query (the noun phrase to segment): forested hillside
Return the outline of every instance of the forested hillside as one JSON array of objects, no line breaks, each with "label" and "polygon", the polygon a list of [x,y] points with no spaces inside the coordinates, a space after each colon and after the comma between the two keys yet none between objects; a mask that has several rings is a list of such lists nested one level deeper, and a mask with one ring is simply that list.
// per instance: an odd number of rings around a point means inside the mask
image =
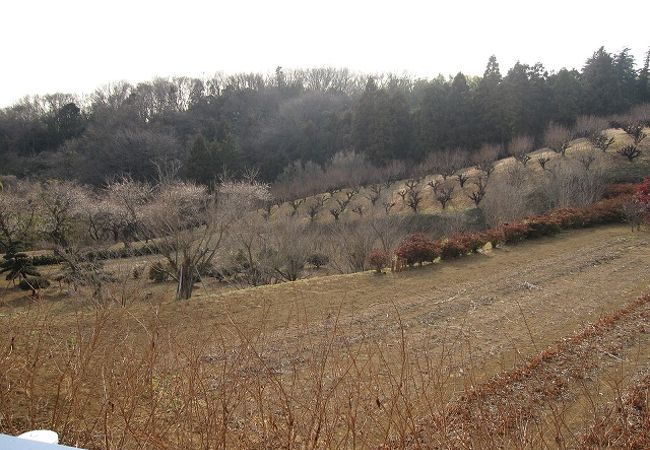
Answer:
[{"label": "forested hillside", "polygon": [[46,178],[70,178],[98,186],[111,177],[127,173],[137,180],[154,179],[160,170],[176,170],[181,177],[208,184],[225,170],[234,175],[255,167],[266,182],[290,176],[291,168],[309,162],[325,165],[339,152],[353,150],[378,167],[398,161],[408,164],[422,161],[431,153],[459,148],[471,152],[486,143],[505,144],[517,135],[530,135],[539,141],[550,121],[571,127],[579,115],[606,115],[624,112],[633,106],[650,100],[648,77],[649,51],[638,71],[628,49],[612,54],[601,47],[577,70],[550,71],[540,63],[530,65],[519,63],[502,73],[495,56],[490,57],[483,77],[471,77],[460,73],[450,78],[418,79],[405,76],[352,74],[349,70],[328,68],[288,71],[278,67],[274,75],[242,74],[201,79],[185,78],[161,79],[135,85],[119,82],[100,88],[85,98],[63,93],[27,98],[0,111],[0,174]]}]

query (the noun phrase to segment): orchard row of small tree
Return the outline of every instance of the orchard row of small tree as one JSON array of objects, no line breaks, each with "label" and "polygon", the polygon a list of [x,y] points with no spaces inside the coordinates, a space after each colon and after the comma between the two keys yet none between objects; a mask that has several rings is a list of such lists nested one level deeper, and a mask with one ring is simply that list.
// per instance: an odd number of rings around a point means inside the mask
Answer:
[{"label": "orchard row of small tree", "polygon": [[[386,165],[380,166],[365,154],[353,151],[339,152],[329,161],[322,166],[316,163],[295,161],[286,167],[274,186],[274,195],[278,201],[286,201],[350,187],[364,186],[434,173],[453,173],[470,165],[489,164],[493,159],[511,156],[526,165],[531,159],[530,152],[536,148],[545,147],[562,156],[574,140],[583,139],[591,144],[592,148],[605,152],[612,148],[614,138],[606,133],[607,129],[624,129],[633,139],[625,149],[619,149],[619,154],[632,161],[639,156],[639,146],[645,135],[644,128],[650,124],[650,105],[642,105],[632,109],[629,113],[602,117],[594,116],[579,116],[573,126],[565,125],[559,122],[550,123],[542,135],[517,134],[504,145],[485,144],[474,150],[461,147],[442,149],[429,149],[421,161],[417,163],[394,160]],[[548,160],[546,158],[539,162],[542,166]]]},{"label": "orchard row of small tree", "polygon": [[[152,245],[166,260],[170,275],[178,284],[177,296],[184,299],[191,297],[195,279],[200,268],[212,263],[231,226],[244,218],[246,211],[269,199],[268,186],[252,181],[223,181],[212,191],[203,186],[187,182],[168,180],[152,185],[124,178],[108,183],[102,190],[94,190],[70,181],[50,181],[43,183],[20,181],[5,186],[0,194],[0,247],[5,254],[15,254],[20,248],[44,243],[54,248],[69,267],[79,266],[78,248],[120,240],[127,245],[137,241],[139,245]],[[9,279],[13,280],[15,275],[10,274]]]},{"label": "orchard row of small tree", "polygon": [[422,233],[409,235],[399,243],[393,253],[382,249],[372,249],[367,258],[368,263],[378,274],[390,266],[392,271],[399,271],[406,266],[422,265],[427,262],[432,263],[439,259],[448,260],[475,253],[489,244],[493,246],[516,243],[525,239],[554,235],[564,229],[588,227],[599,224],[626,222],[632,225],[632,231],[639,230],[642,224],[650,225],[650,176],[636,186],[625,186],[624,190],[613,197],[581,208],[567,208],[555,210],[517,222],[504,224],[484,231],[461,233],[435,240]]},{"label": "orchard row of small tree", "polygon": [[[471,154],[462,149],[446,150],[429,154],[421,164],[407,169],[403,164],[394,163],[380,171],[362,156],[353,153],[339,156],[336,163],[329,166],[324,170],[315,165],[293,166],[292,176],[274,186],[275,200],[263,206],[262,213],[267,219],[283,210],[291,217],[299,216],[299,211],[313,221],[318,217],[331,216],[331,220],[338,221],[342,217],[360,217],[382,210],[386,215],[396,210],[395,206],[418,213],[427,194],[444,210],[457,196],[466,197],[478,208],[488,191],[487,184],[501,157],[510,156],[525,169],[534,164],[543,170],[544,174],[557,180],[562,174],[566,178],[577,172],[586,172],[593,178],[609,158],[616,165],[616,158],[633,163],[642,153],[642,145],[646,137],[644,126],[650,119],[649,111],[637,110],[634,115],[616,120],[582,116],[574,128],[570,128],[557,124],[551,124],[545,134],[544,145],[547,153],[533,154],[534,140],[531,136],[523,135],[513,138],[507,146],[484,145],[476,152]],[[621,143],[616,151],[612,153],[616,139],[608,132],[609,128],[622,129],[628,137],[620,137]],[[526,179],[534,173],[519,169],[519,184],[526,184]],[[299,198],[304,192],[319,193],[308,198]],[[406,181],[398,183],[399,176],[412,175]],[[567,150],[572,147],[571,157],[567,159]],[[349,180],[349,188],[344,189],[345,179]],[[585,201],[594,201],[593,195]],[[516,170],[509,166],[508,172]],[[555,160],[549,152],[559,158]],[[576,168],[577,163],[584,169]]]},{"label": "orchard row of small tree", "polygon": [[[109,279],[98,275],[100,267],[78,256],[99,253],[91,251],[80,252],[79,248],[92,248],[118,242],[145,247],[164,256],[167,261],[156,273],[179,282],[179,297],[189,297],[195,281],[208,274],[230,282],[253,285],[298,279],[308,263],[317,267],[326,264],[340,272],[364,270],[368,248],[380,242],[385,251],[391,251],[396,238],[411,231],[402,216],[391,222],[393,209],[401,198],[402,208],[417,213],[426,193],[430,192],[443,211],[460,195],[471,201],[479,213],[478,226],[492,226],[557,207],[586,205],[599,199],[606,184],[600,162],[614,142],[602,129],[613,124],[591,118],[580,122],[583,137],[591,142],[587,148],[565,151],[579,134],[557,126],[549,127],[546,146],[558,155],[554,158],[530,154],[532,139],[524,136],[514,139],[505,149],[487,144],[470,157],[461,151],[447,151],[430,158],[418,168],[420,176],[398,183],[391,175],[382,183],[375,183],[363,188],[333,189],[324,195],[288,202],[288,221],[276,216],[281,203],[274,200],[265,188],[234,212],[224,201],[239,197],[227,191],[234,186],[263,187],[254,181],[255,172],[250,172],[245,182],[217,182],[213,188],[177,181],[174,172],[160,172],[159,183],[152,185],[127,178],[115,179],[99,190],[67,181],[32,182],[6,178],[0,198],[0,245],[6,254],[19,252],[21,246],[43,248],[48,245],[60,252],[56,259],[70,270],[58,279],[78,282],[73,273],[86,268],[98,281]],[[630,141],[641,147],[646,136],[639,124],[621,123]],[[314,218],[328,212],[335,226],[320,228]],[[359,225],[340,223],[345,214],[358,216]],[[594,144],[599,136],[608,138],[607,148],[601,149]],[[498,156],[511,154],[515,160],[507,160],[497,168]],[[306,210],[307,224],[299,223],[298,210]],[[243,214],[249,208],[257,208],[259,216]],[[330,243],[320,247],[312,244],[320,238]],[[240,222],[236,233],[228,232],[234,222]],[[534,159],[542,170],[534,170],[530,163]],[[24,263],[14,258],[10,266]],[[557,135],[568,136],[560,143]]]}]

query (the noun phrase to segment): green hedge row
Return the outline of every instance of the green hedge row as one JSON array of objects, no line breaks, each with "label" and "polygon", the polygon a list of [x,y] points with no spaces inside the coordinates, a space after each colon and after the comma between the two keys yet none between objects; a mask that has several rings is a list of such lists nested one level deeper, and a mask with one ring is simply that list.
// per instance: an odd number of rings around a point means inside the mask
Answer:
[{"label": "green hedge row", "polygon": [[[160,248],[151,244],[150,246],[134,247],[126,247],[119,249],[110,249],[90,251],[84,254],[82,259],[86,261],[91,261],[117,259],[160,254]],[[63,261],[62,257],[56,254],[47,254],[45,255],[39,255],[31,257],[32,263],[35,266],[57,265]]]}]

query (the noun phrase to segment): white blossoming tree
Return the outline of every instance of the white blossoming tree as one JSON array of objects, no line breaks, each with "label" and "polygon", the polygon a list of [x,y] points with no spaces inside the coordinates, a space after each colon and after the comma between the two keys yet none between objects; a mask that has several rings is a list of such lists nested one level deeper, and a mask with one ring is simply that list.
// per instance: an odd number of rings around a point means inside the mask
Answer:
[{"label": "white blossoming tree", "polygon": [[259,206],[261,202],[270,200],[268,185],[252,182],[224,182],[212,193],[204,186],[186,182],[175,182],[159,185],[153,200],[148,207],[146,222],[151,234],[156,236],[155,242],[159,252],[167,259],[170,269],[170,276],[177,281],[177,299],[187,299],[191,298],[195,282],[203,269],[211,265],[228,232],[238,221],[245,220],[246,213]]},{"label": "white blossoming tree", "polygon": [[88,203],[86,199],[88,195],[87,189],[73,182],[51,180],[42,184],[38,192],[39,217],[45,239],[62,248],[67,248],[71,245],[75,226],[79,224],[79,219],[84,213],[83,206]]},{"label": "white blossoming tree", "polygon": [[37,193],[35,187],[31,183],[25,182],[20,182],[13,186],[6,186],[0,193],[0,252],[5,252],[17,245],[28,241],[34,236],[38,222],[37,217]]}]

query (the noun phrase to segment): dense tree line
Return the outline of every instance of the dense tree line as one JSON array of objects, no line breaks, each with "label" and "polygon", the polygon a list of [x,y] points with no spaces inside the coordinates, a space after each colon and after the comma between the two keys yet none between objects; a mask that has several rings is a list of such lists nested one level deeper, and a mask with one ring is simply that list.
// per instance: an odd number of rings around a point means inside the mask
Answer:
[{"label": "dense tree line", "polygon": [[202,80],[189,78],[158,79],[136,85],[120,82],[99,89],[85,99],[62,93],[28,98],[0,111],[0,153],[3,174],[76,179],[85,183],[100,184],[112,177],[126,173],[139,180],[153,179],[162,171],[178,169],[184,178],[208,184],[223,172],[236,175],[246,168],[258,167],[262,178],[272,182],[297,161],[325,166],[337,152],[353,150],[377,166],[398,160],[407,163],[424,161],[431,153],[460,148],[471,152],[486,143],[505,144],[515,136],[528,135],[540,140],[549,122],[571,126],[579,115],[605,115],[623,112],[634,105],[650,101],[648,70],[650,51],[638,71],[628,48],[613,54],[600,47],[579,70],[548,71],[541,63],[529,65],[518,62],[503,75],[495,56],[490,57],[483,77],[469,77],[461,73],[447,79],[441,76],[430,80],[389,75],[367,76],[332,68],[286,71],[279,67],[273,75],[243,74]]}]

